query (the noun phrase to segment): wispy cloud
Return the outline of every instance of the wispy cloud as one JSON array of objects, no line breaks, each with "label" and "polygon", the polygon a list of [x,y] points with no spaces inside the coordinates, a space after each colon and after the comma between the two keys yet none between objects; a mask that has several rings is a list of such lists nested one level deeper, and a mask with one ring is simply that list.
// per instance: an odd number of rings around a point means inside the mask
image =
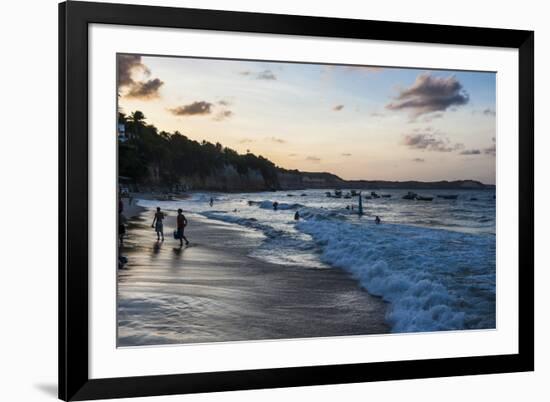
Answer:
[{"label": "wispy cloud", "polygon": [[420,134],[415,134],[405,135],[402,141],[403,144],[412,149],[416,149],[429,151],[442,152],[450,152],[458,150],[463,148],[463,144],[459,143],[452,144],[447,138],[443,137],[437,137],[431,134],[422,133]]},{"label": "wispy cloud", "polygon": [[484,149],[484,154],[490,155],[492,156],[496,156],[496,142],[495,137],[492,137],[492,141],[493,143],[491,146]]},{"label": "wispy cloud", "polygon": [[496,111],[495,110],[490,108],[487,108],[483,110],[482,113],[487,116],[494,116],[496,115]]},{"label": "wispy cloud", "polygon": [[259,73],[258,74],[256,78],[258,79],[267,80],[276,80],[277,78],[274,73],[270,70],[265,70]]},{"label": "wispy cloud", "polygon": [[468,150],[464,150],[459,153],[462,155],[477,155],[481,154],[481,151],[478,149],[470,149]]},{"label": "wispy cloud", "polygon": [[206,115],[212,113],[212,103],[204,101],[196,101],[189,104],[176,107],[168,110],[173,114],[177,116],[185,116]]},{"label": "wispy cloud", "polygon": [[421,158],[415,158],[411,160],[414,162],[421,163],[425,162],[425,159]]},{"label": "wispy cloud", "polygon": [[250,143],[254,142],[254,140],[249,138],[244,138],[239,141],[240,144]]},{"label": "wispy cloud", "polygon": [[349,157],[353,155],[350,153],[343,153],[340,155],[347,157]]},{"label": "wispy cloud", "polygon": [[286,140],[280,138],[274,137],[269,137],[268,140],[275,143],[283,144],[287,142]]},{"label": "wispy cloud", "polygon": [[248,76],[261,80],[276,80],[277,78],[275,74],[271,71],[271,70],[268,69],[258,72],[247,70],[239,72],[240,75]]},{"label": "wispy cloud", "polygon": [[230,110],[220,110],[213,118],[213,120],[218,121],[222,121],[229,118],[233,116],[235,114]]},{"label": "wispy cloud", "polygon": [[394,98],[394,101],[386,105],[386,108],[390,110],[408,110],[413,118],[429,113],[447,110],[450,106],[457,106],[466,104],[469,100],[469,95],[463,88],[462,84],[457,80],[455,76],[450,76],[446,78],[440,77],[435,77],[428,73],[423,73],[417,77],[413,85],[400,91],[397,97]]},{"label": "wispy cloud", "polygon": [[335,106],[331,109],[334,111],[341,111],[344,107],[344,105],[342,104],[340,104]]},{"label": "wispy cloud", "polygon": [[[443,113],[439,112],[435,112],[437,113],[430,113],[426,115],[422,118],[422,121],[428,123],[436,119],[439,119],[443,117]],[[411,120],[414,121],[414,120],[415,119]]]},{"label": "wispy cloud", "polygon": [[320,162],[321,160],[321,158],[314,156],[307,156],[306,159],[307,161],[314,162]]}]

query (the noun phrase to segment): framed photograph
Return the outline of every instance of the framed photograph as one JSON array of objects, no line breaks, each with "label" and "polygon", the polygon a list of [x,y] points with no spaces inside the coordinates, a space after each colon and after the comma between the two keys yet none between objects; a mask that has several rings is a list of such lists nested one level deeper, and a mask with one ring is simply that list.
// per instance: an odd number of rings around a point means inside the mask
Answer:
[{"label": "framed photograph", "polygon": [[60,248],[59,253],[59,396],[64,401],[526,371],[534,370],[534,244],[533,240],[534,32],[527,31],[69,1],[59,5]]}]

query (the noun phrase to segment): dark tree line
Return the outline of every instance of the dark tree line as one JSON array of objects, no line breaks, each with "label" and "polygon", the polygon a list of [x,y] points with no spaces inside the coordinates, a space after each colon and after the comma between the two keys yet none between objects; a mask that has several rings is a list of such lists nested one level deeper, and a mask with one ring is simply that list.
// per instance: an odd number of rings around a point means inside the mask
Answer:
[{"label": "dark tree line", "polygon": [[278,168],[269,160],[261,156],[257,156],[251,153],[241,154],[230,148],[224,147],[219,143],[214,144],[207,141],[198,142],[190,139],[177,131],[173,133],[159,131],[156,127],[145,122],[146,118],[142,112],[136,111],[128,115],[119,112],[119,124],[124,124],[129,140],[119,143],[119,174],[134,179],[137,183],[142,182],[150,176],[150,167],[157,172],[161,183],[169,186],[178,182],[182,176],[198,176],[202,178],[213,175],[220,171],[227,165],[233,166],[239,174],[244,175],[251,170],[260,171],[267,187],[278,188],[277,174]]}]

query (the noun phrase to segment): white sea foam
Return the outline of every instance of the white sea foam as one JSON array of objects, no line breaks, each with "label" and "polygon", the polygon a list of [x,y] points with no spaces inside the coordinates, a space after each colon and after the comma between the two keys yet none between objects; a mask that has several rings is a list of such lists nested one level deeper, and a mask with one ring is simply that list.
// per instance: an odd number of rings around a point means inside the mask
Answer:
[{"label": "white sea foam", "polygon": [[429,229],[392,224],[384,225],[348,223],[306,219],[298,224],[299,228],[312,236],[322,249],[321,260],[333,266],[343,268],[351,273],[369,293],[379,296],[391,303],[387,318],[394,332],[405,332],[494,327],[494,261],[493,238],[433,229]]}]

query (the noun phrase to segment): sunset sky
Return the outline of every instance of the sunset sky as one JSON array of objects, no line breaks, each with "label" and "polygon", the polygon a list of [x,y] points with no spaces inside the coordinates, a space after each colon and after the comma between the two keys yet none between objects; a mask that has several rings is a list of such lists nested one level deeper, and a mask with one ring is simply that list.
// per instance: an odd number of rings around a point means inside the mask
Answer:
[{"label": "sunset sky", "polygon": [[496,77],[495,73],[267,62],[119,55],[119,108],[126,114],[139,109],[145,114],[147,122],[166,132],[178,131],[194,140],[216,142],[242,153],[249,151],[266,157],[281,167],[306,171],[324,171],[334,173],[345,179],[390,180],[441,180],[474,179],[489,184],[495,184],[496,90]]}]

